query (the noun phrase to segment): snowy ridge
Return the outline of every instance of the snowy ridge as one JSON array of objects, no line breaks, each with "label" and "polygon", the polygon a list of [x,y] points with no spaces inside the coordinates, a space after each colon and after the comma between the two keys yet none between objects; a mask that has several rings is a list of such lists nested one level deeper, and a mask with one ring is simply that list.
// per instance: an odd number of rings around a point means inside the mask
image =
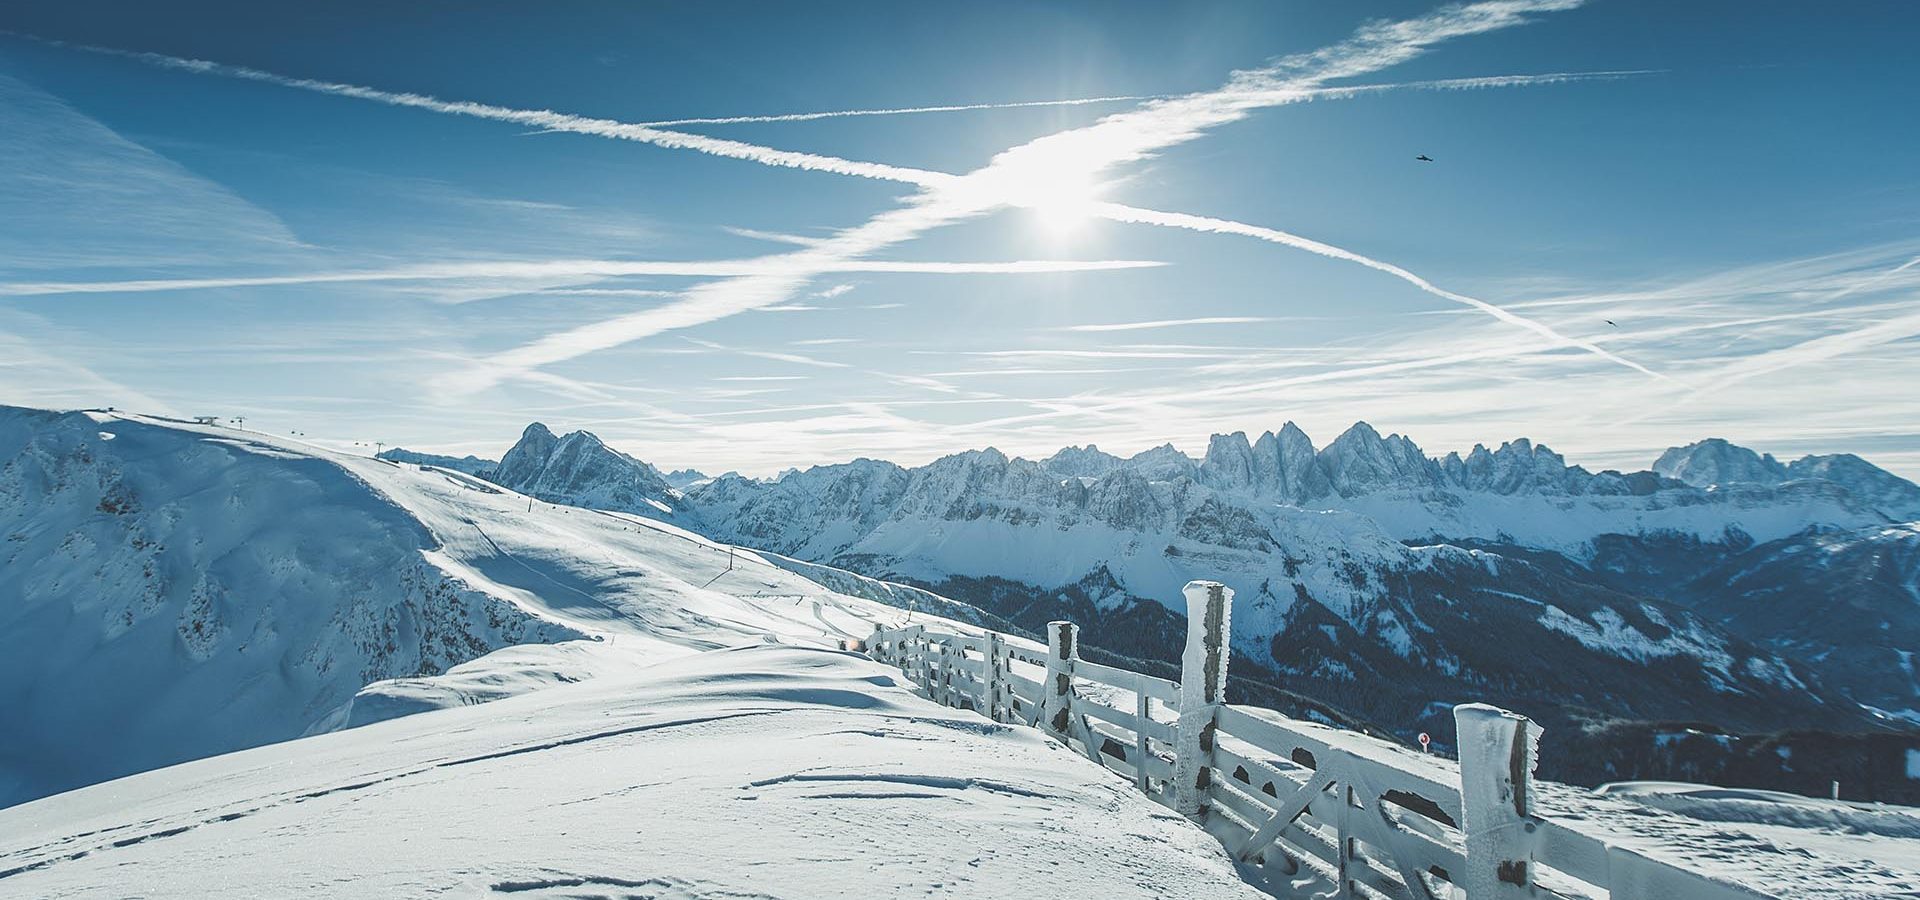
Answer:
[{"label": "snowy ridge", "polygon": [[285,438],[143,417],[3,408],[0,421],[0,675],[13,689],[0,696],[0,730],[15,736],[0,749],[0,803],[13,802],[155,766],[426,709],[472,704],[718,647],[780,640],[829,646],[903,614],[890,606],[838,593],[759,558],[652,519],[538,503],[467,474],[332,452]]},{"label": "snowy ridge", "polygon": [[581,639],[585,632],[471,583],[433,562],[431,535],[395,506],[337,467],[239,437],[205,437],[104,417],[0,409],[0,678],[9,688],[0,704],[0,729],[10,736],[0,755],[0,803],[217,752],[296,735],[367,682],[404,674],[437,673],[511,643]]},{"label": "snowy ridge", "polygon": [[[550,500],[623,508],[791,557],[916,582],[992,605],[983,591],[1001,591],[995,614],[1046,618],[1006,592],[1022,584],[1034,595],[1084,589],[1097,608],[1140,627],[1139,598],[1177,608],[1178,587],[1194,577],[1223,579],[1247,599],[1234,633],[1241,652],[1339,703],[1361,684],[1401,684],[1392,698],[1369,693],[1363,713],[1422,729],[1422,709],[1488,680],[1531,691],[1529,678],[1487,648],[1491,646],[1556,646],[1590,660],[1589,672],[1563,686],[1538,686],[1542,703],[1569,689],[1594,714],[1709,719],[1769,730],[1787,721],[1763,710],[1791,693],[1797,722],[1854,728],[1861,713],[1831,702],[1834,689],[1896,715],[1920,708],[1920,685],[1863,670],[1828,670],[1819,646],[1837,646],[1836,634],[1786,644],[1715,607],[1710,617],[1691,611],[1706,591],[1691,580],[1745,547],[1802,540],[1815,531],[1861,534],[1885,527],[1912,485],[1851,456],[1809,457],[1786,467],[1719,440],[1669,451],[1660,467],[1679,474],[1591,472],[1524,438],[1434,459],[1408,439],[1358,423],[1322,449],[1291,422],[1273,433],[1215,435],[1199,461],[1166,444],[1123,459],[1093,447],[1067,448],[1038,463],[989,450],[961,452],[912,470],[874,459],[786,472],[772,481],[730,476],[688,482],[685,494],[657,503],[629,499],[668,489],[650,466],[606,450],[538,491]],[[565,441],[602,448],[590,434],[559,437],[535,425],[508,456],[548,461]],[[1676,663],[1688,673],[1650,692],[1637,669],[1655,658]],[[1876,648],[1902,631],[1867,639]]]}]

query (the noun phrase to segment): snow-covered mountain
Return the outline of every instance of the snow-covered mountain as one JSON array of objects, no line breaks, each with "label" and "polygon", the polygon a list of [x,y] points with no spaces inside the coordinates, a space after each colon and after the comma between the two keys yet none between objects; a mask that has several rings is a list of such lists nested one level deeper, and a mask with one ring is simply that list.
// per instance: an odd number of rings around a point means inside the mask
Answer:
[{"label": "snow-covered mountain", "polygon": [[[1811,614],[1815,595],[1838,596],[1849,576],[1807,566],[1757,565],[1741,580],[1722,570],[1743,554],[1814,540],[1878,545],[1920,489],[1853,456],[1810,457],[1787,465],[1719,440],[1669,450],[1651,472],[1591,472],[1524,438],[1433,458],[1409,439],[1358,423],[1321,449],[1291,422],[1273,433],[1215,435],[1198,461],[1167,444],[1124,459],[1091,446],[1065,449],[1037,463],[989,450],[963,452],[912,470],[874,459],[786,472],[771,481],[728,476],[692,484],[673,511],[678,520],[715,537],[932,587],[1029,627],[1066,614],[1088,626],[1090,642],[1142,656],[1166,656],[1177,633],[1177,587],[1190,578],[1221,578],[1239,591],[1235,643],[1289,687],[1412,732],[1435,724],[1434,713],[1461,696],[1496,696],[1544,720],[1697,719],[1745,729],[1861,725],[1859,702],[1897,715],[1920,708],[1920,689],[1900,653],[1915,609],[1914,562],[1892,553],[1886,590],[1853,623]],[[606,467],[604,480],[544,496],[588,505],[636,478],[621,467]],[[514,449],[546,458],[551,436],[541,427]],[[1745,607],[1728,597],[1769,598]]]},{"label": "snow-covered mountain", "polygon": [[[0,408],[0,686],[0,806],[158,766],[421,710],[470,704],[723,646],[774,641],[828,646],[904,615],[891,605],[827,588],[787,566],[648,519],[541,504],[460,472],[335,453],[283,437],[127,415]],[[560,474],[594,453],[560,451],[536,473]],[[967,616],[970,610],[937,598],[915,597],[899,604]]]},{"label": "snow-covered mountain", "polygon": [[562,437],[556,436],[542,423],[530,424],[517,443],[504,455],[490,477],[495,483],[543,500],[602,509],[632,512],[667,521],[683,521],[686,517],[680,494],[653,466],[607,447],[597,436],[585,431],[574,431]]},{"label": "snow-covered mountain", "polygon": [[480,458],[471,454],[459,457],[448,455],[415,452],[401,448],[391,448],[378,453],[377,458],[397,462],[448,469],[488,479],[493,477],[499,464],[496,460]]},{"label": "snow-covered mountain", "polygon": [[1810,480],[1840,485],[1857,499],[1897,521],[1920,521],[1920,487],[1851,454],[1809,455],[1787,464],[1720,439],[1710,439],[1665,451],[1653,465],[1654,472],[1703,488],[1741,484],[1777,485],[1794,480]]},{"label": "snow-covered mountain", "polygon": [[[192,756],[242,749],[0,809],[0,895],[289,896],[491,892],[551,896],[825,896],[872,878],[880,895],[1031,891],[1034,875],[1104,896],[1253,896],[1207,832],[1150,805],[1124,781],[1028,730],[933,705],[906,688],[896,672],[837,645],[913,614],[983,621],[987,614],[935,594],[791,558],[717,544],[686,529],[630,514],[544,503],[446,466],[367,459],[256,433],[131,415],[0,409],[0,684],[0,772],[10,801]],[[1440,584],[1392,587],[1371,621],[1440,623],[1407,629],[1409,647],[1482,645],[1459,662],[1492,673],[1498,657],[1514,657],[1512,674],[1482,676],[1476,697],[1513,692],[1522,666],[1587,703],[1620,682],[1606,655],[1579,648],[1653,636],[1655,645],[1634,647],[1649,691],[1685,691],[1702,678],[1787,715],[1820,715],[1810,691],[1783,689],[1777,660],[1662,605],[1562,586],[1549,567],[1461,547],[1405,547],[1354,512],[1275,507],[1298,519],[1282,529],[1352,546],[1350,578],[1362,562],[1414,558]],[[919,471],[862,461],[818,486],[821,470],[788,475],[793,502],[824,491],[826,509],[878,532],[904,520],[1057,528],[1062,499],[1011,503],[1002,490],[1055,486],[1083,510],[1075,528],[1171,528],[1173,548],[1223,566],[1277,553],[1275,520],[1242,521],[1235,494],[1196,483],[1191,475],[1152,481],[1124,464],[1103,477],[1062,478],[1035,464],[984,451]],[[1771,873],[1792,873],[1792,895],[1856,900],[1911,879],[1910,867],[1880,862],[1892,839],[1714,821],[1713,831],[1653,811],[1608,821],[1584,809],[1597,826],[1640,835],[1658,817],[1657,851],[1767,890]],[[1153,601],[1131,601],[1106,569],[1050,597],[1023,596],[1042,614],[1076,602],[1144,626]],[[1303,627],[1336,649],[1299,663],[1332,672],[1362,640],[1330,609]],[[1414,657],[1379,656],[1351,685],[1399,683]],[[752,484],[736,477],[712,482],[757,510]],[[1472,611],[1457,618],[1399,603],[1404,596]],[[1566,639],[1518,652],[1497,636],[1541,637]],[[1499,593],[1554,595],[1553,612]],[[1179,460],[1153,450],[1141,462],[1162,473]],[[1703,857],[1705,846],[1740,848],[1740,859]],[[932,844],[898,839],[914,829],[945,836]],[[1551,785],[1558,799],[1581,806],[1579,791]],[[1236,662],[1236,684],[1261,674]]]}]

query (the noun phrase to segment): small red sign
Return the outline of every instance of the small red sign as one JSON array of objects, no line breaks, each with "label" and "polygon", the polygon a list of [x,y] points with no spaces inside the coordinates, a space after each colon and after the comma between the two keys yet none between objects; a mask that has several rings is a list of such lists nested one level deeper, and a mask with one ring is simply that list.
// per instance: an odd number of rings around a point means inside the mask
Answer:
[{"label": "small red sign", "polygon": [[1423,749],[1427,749],[1431,739],[1428,733],[1423,732],[1418,735],[1418,741]]}]

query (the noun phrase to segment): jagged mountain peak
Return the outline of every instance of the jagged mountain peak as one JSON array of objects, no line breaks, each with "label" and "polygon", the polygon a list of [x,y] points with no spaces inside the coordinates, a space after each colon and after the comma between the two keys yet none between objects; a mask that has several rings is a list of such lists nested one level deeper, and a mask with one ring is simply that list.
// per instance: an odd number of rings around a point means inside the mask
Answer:
[{"label": "jagged mountain peak", "polygon": [[1125,468],[1139,474],[1150,481],[1169,481],[1181,477],[1194,477],[1197,471],[1198,463],[1169,442],[1136,454],[1125,461]]},{"label": "jagged mountain peak", "polygon": [[683,519],[679,492],[651,465],[610,447],[591,431],[577,430],[557,438],[543,423],[534,422],[524,431],[521,439],[504,455],[492,478],[496,483],[534,497],[555,502],[619,510],[658,518]]},{"label": "jagged mountain peak", "polygon": [[1769,453],[1761,453],[1720,438],[1711,438],[1666,450],[1651,467],[1655,473],[1701,488],[1734,484],[1777,485],[1787,481],[1816,480],[1838,485],[1856,498],[1891,519],[1901,521],[1920,519],[1920,487],[1853,454],[1808,455],[1784,465]]},{"label": "jagged mountain peak", "polygon": [[1339,443],[1343,441],[1354,441],[1358,440],[1379,441],[1383,439],[1377,429],[1365,420],[1357,420],[1337,437],[1333,443]]},{"label": "jagged mountain peak", "polygon": [[1112,471],[1124,463],[1121,458],[1100,450],[1096,445],[1090,443],[1082,447],[1071,446],[1060,449],[1040,463],[1045,470],[1054,474],[1067,477],[1100,477]]},{"label": "jagged mountain peak", "polygon": [[1664,451],[1651,467],[1654,472],[1700,487],[1737,483],[1775,484],[1788,478],[1786,467],[1769,454],[1761,454],[1721,438],[1709,438]]},{"label": "jagged mountain peak", "polygon": [[1317,458],[1335,491],[1346,497],[1383,490],[1419,490],[1436,486],[1440,469],[1411,439],[1396,433],[1383,438],[1368,422],[1358,421],[1318,453]]},{"label": "jagged mountain peak", "polygon": [[691,468],[684,468],[664,473],[662,477],[672,487],[683,490],[697,483],[711,480],[709,476],[699,470]]},{"label": "jagged mountain peak", "polygon": [[1312,441],[1305,431],[1294,422],[1289,420],[1282,427],[1276,436],[1283,441],[1296,440],[1304,442],[1308,447],[1312,448]]}]

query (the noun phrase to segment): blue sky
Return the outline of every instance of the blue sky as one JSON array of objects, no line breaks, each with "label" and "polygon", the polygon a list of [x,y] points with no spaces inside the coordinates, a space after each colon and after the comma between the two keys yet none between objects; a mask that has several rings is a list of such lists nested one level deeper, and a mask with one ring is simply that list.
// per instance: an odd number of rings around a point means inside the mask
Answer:
[{"label": "blue sky", "polygon": [[[1644,467],[1663,446],[1719,435],[1780,455],[1851,450],[1911,476],[1920,473],[1920,118],[1912,114],[1920,8],[1907,2],[1812,4],[1511,1],[1461,8],[1409,3],[629,4],[118,3],[26,0],[0,11],[0,230],[0,402],[247,416],[249,427],[458,452],[499,453],[529,419],[588,430],[656,464],[758,473],[867,455],[910,463],[987,444],[1030,456],[1089,441],[1123,454],[1168,441],[1197,454],[1211,432],[1274,429],[1291,418],[1322,443],[1359,418],[1441,452],[1528,435],[1590,466]],[[1095,103],[638,127],[658,121],[1103,98]]]}]

